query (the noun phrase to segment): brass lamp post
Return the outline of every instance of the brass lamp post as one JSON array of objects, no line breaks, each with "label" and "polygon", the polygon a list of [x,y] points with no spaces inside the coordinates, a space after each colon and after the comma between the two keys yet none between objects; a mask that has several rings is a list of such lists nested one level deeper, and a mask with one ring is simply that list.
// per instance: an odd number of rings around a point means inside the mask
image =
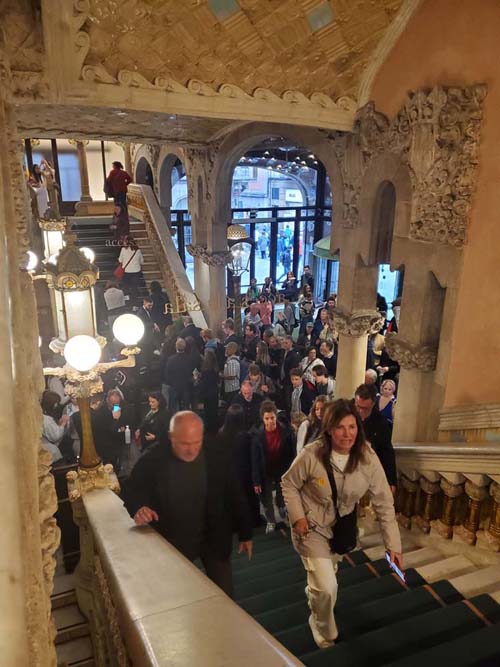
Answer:
[{"label": "brass lamp post", "polygon": [[241,334],[241,275],[249,269],[252,247],[252,242],[248,235],[244,226],[236,224],[228,226],[227,235],[228,244],[231,254],[231,258],[228,263],[228,267],[231,272],[233,279],[234,307],[234,315],[235,333]]},{"label": "brass lamp post", "polygon": [[51,342],[49,346],[52,351],[62,353],[65,344],[72,337],[78,335],[86,335],[96,338],[103,346],[106,341],[97,335],[94,291],[94,287],[99,277],[99,270],[74,243],[75,237],[66,233],[65,240],[65,245],[56,257],[52,257],[46,263],[46,271],[49,287],[52,288],[53,306],[57,336]]},{"label": "brass lamp post", "polygon": [[82,435],[81,452],[78,472],[71,471],[67,476],[70,483],[70,500],[75,500],[85,492],[95,488],[110,488],[118,492],[119,486],[111,464],[104,465],[96,450],[92,431],[90,405],[91,396],[101,392],[103,388],[101,375],[112,368],[131,368],[135,366],[135,357],[140,351],[137,344],[144,334],[144,324],[136,315],[126,314],[116,319],[112,329],[115,337],[126,345],[121,354],[126,358],[106,363],[100,363],[101,346],[95,338],[87,335],[77,335],[69,339],[64,346],[65,367],[59,368],[43,368],[44,375],[57,376],[66,378],[65,391],[69,396],[77,400],[81,418]]}]

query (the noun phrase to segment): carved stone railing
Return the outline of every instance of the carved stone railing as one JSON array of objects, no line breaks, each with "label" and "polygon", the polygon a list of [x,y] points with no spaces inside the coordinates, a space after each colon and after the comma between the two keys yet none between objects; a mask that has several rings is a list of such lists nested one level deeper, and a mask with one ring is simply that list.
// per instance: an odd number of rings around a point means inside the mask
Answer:
[{"label": "carved stone railing", "polygon": [[84,495],[73,507],[81,532],[81,560],[76,572],[77,595],[80,608],[89,620],[97,665],[116,667],[165,667],[173,665],[237,665],[241,667],[255,667],[258,663],[270,667],[288,667],[303,665],[195,567],[150,527],[136,527],[125,509],[120,498],[108,489],[98,489]]},{"label": "carved stone railing", "polygon": [[150,186],[135,184],[130,184],[128,188],[127,200],[130,213],[144,222],[154,255],[161,272],[164,286],[171,300],[171,307],[169,311],[175,314],[189,313],[196,325],[203,328],[207,327],[206,319],[201,309],[201,305],[193,289],[172,238],[171,230],[167,223]]},{"label": "carved stone railing", "polygon": [[500,552],[500,443],[407,443],[395,445],[399,478],[396,505],[399,523],[406,528],[432,534],[455,541],[484,548],[494,552]]}]

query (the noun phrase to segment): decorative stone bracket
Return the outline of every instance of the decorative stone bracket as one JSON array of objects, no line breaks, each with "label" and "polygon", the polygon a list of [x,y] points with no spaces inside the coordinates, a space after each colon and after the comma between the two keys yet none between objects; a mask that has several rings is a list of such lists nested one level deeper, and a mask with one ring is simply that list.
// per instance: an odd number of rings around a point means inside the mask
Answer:
[{"label": "decorative stone bracket", "polygon": [[378,332],[382,328],[384,320],[383,316],[378,311],[372,310],[361,310],[348,313],[339,308],[334,308],[333,312],[334,316],[335,328],[340,334],[348,336],[357,337]]},{"label": "decorative stone bracket", "polygon": [[394,333],[387,333],[385,340],[386,348],[391,358],[399,362],[402,368],[409,370],[417,370],[425,372],[434,370],[436,365],[437,355],[437,350],[429,346],[421,345],[415,345],[407,341],[398,334]]},{"label": "decorative stone bracket", "polygon": [[200,258],[204,263],[210,266],[226,266],[231,259],[232,256],[230,251],[218,251],[210,252],[206,245],[196,245],[190,244],[185,247],[191,256]]}]

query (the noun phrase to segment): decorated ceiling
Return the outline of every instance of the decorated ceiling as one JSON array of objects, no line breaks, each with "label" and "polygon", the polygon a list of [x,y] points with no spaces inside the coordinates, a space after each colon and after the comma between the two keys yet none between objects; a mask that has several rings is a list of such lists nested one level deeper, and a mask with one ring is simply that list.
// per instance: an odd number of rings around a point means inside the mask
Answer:
[{"label": "decorated ceiling", "polygon": [[160,76],[169,77],[184,85],[191,79],[197,79],[216,89],[223,84],[233,84],[250,94],[257,88],[266,88],[279,95],[288,90],[297,90],[306,96],[319,91],[334,99],[346,95],[355,98],[362,74],[372,53],[401,6],[403,0],[122,0],[89,0],[88,17],[82,28],[90,37],[90,47],[85,59],[85,65],[100,65],[114,78],[122,69],[135,71],[151,81]]}]

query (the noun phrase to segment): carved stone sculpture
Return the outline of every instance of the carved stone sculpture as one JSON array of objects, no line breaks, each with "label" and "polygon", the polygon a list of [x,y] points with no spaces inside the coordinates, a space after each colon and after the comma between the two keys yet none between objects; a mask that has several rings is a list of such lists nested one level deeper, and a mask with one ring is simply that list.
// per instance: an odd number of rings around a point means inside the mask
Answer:
[{"label": "carved stone sculpture", "polygon": [[186,246],[186,248],[189,254],[194,257],[198,257],[206,264],[210,266],[226,266],[231,260],[232,256],[230,251],[218,251],[210,252],[205,245],[196,245],[190,244]]},{"label": "carved stone sculpture", "polygon": [[431,371],[435,368],[437,356],[437,350],[429,346],[421,345],[415,345],[407,341],[398,334],[394,333],[387,333],[385,339],[385,344],[390,357],[399,363],[401,367],[408,370]]},{"label": "carved stone sculpture", "polygon": [[339,308],[334,308],[334,317],[335,327],[338,332],[343,335],[356,337],[374,333],[380,330],[383,324],[383,317],[378,311],[372,310],[361,310],[348,313]]}]

